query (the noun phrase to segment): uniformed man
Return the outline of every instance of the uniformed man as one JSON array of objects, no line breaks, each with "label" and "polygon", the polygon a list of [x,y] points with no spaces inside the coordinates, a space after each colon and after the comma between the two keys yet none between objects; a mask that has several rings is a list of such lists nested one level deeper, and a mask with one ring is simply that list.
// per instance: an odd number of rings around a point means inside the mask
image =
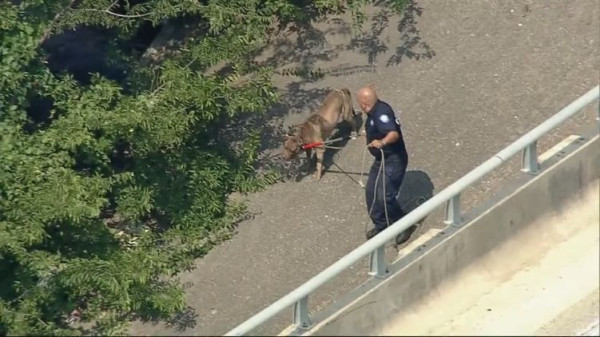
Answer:
[{"label": "uniformed man", "polygon": [[[366,195],[367,211],[375,227],[366,233],[367,240],[378,234],[405,215],[397,200],[397,196],[405,174],[408,162],[408,156],[399,122],[390,105],[378,99],[374,90],[370,86],[359,89],[356,96],[359,105],[367,115],[365,127],[368,149],[375,159],[371,167],[366,187]],[[396,237],[397,245],[407,241],[416,228],[415,224]],[[385,198],[383,194],[384,174],[385,176]],[[385,168],[382,168],[382,153],[383,149],[384,163]]]}]

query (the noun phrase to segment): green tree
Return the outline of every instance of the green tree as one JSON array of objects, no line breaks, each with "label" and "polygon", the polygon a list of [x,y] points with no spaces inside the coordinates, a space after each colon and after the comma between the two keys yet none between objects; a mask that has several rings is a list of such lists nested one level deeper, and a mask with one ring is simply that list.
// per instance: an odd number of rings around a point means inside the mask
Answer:
[{"label": "green tree", "polygon": [[[225,124],[264,111],[279,98],[270,80],[276,70],[257,63],[250,56],[264,48],[272,34],[293,26],[300,26],[329,14],[352,10],[358,28],[364,19],[360,7],[369,1],[318,0],[312,1],[260,0],[192,0],[106,1],[30,0],[0,3],[0,276],[0,333],[4,335],[75,335],[83,332],[66,322],[66,318],[75,308],[81,312],[83,321],[92,322],[94,334],[119,334],[133,317],[166,319],[185,307],[182,289],[174,275],[192,266],[193,260],[209,251],[212,246],[230,237],[233,227],[245,211],[243,204],[230,202],[228,196],[233,192],[251,193],[277,180],[276,172],[257,173],[255,168],[261,129],[246,129],[235,143],[220,131]],[[40,43],[51,35],[82,26],[101,27],[115,31],[113,56],[117,61],[128,64],[128,76],[118,83],[95,73],[88,83],[77,82],[71,74],[50,72]],[[145,24],[159,25],[167,20],[190,20],[197,28],[159,63],[149,65],[139,61],[140,54],[121,47],[120,42],[127,41]],[[390,7],[400,10],[404,0],[389,1]],[[45,102],[50,108],[41,110],[35,102]]]}]

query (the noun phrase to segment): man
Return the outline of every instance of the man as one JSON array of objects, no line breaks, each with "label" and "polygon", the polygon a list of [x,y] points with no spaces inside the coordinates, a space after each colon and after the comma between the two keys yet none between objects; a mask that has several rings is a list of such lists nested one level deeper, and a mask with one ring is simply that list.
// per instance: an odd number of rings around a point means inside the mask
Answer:
[{"label": "man", "polygon": [[[367,115],[365,127],[368,149],[375,159],[371,167],[366,187],[366,199],[369,215],[375,227],[366,233],[367,240],[378,234],[405,215],[396,199],[405,174],[408,162],[408,156],[400,126],[390,105],[378,99],[374,90],[368,86],[359,90],[356,95],[359,106]],[[396,243],[400,244],[407,241],[416,228],[415,224],[396,237]],[[382,171],[382,149],[383,151],[385,166]],[[383,196],[384,188],[385,181],[385,196]]]}]

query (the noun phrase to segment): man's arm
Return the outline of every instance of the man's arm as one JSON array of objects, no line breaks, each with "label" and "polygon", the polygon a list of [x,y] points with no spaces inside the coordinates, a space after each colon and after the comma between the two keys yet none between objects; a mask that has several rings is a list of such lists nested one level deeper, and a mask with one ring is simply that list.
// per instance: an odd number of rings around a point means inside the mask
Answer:
[{"label": "man's arm", "polygon": [[386,135],[382,140],[382,141],[384,144],[385,145],[395,143],[400,137],[398,132],[396,131],[391,131],[386,134]]},{"label": "man's arm", "polygon": [[389,131],[383,139],[379,140],[376,139],[371,142],[368,146],[370,147],[374,147],[379,149],[387,145],[395,142],[398,141],[399,137],[399,133],[396,131]]}]

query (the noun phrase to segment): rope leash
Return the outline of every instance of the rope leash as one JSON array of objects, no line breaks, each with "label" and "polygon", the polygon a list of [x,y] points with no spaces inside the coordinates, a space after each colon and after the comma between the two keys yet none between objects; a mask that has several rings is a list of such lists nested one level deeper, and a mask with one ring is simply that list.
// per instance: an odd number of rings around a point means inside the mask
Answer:
[{"label": "rope leash", "polygon": [[[315,142],[303,145],[302,144],[302,149],[304,150],[317,147],[336,149],[340,150],[344,148],[327,145],[341,140],[350,139],[355,139],[359,136],[364,136],[363,134],[359,134],[355,137],[341,137],[329,140],[322,142]],[[376,177],[375,184],[373,200],[370,207],[368,214],[369,218],[371,216],[377,196],[377,185],[380,178],[383,172],[385,172],[385,159],[383,149],[379,149],[381,154],[382,161]],[[385,202],[386,192],[386,188],[385,173],[383,175],[383,194],[384,210],[386,218],[386,223],[388,228],[390,223],[387,208],[387,203]],[[364,168],[364,164],[367,150],[366,146],[363,151],[361,166],[360,180],[358,183],[363,189],[367,189],[364,183],[363,184]],[[364,232],[367,233],[368,224],[365,224]],[[347,174],[342,168],[338,166],[339,169],[346,174]]]},{"label": "rope leash", "polygon": [[[374,196],[368,214],[370,218],[376,200],[378,181],[383,171],[385,172],[385,159],[384,154],[382,149],[379,149],[382,156],[382,162],[377,175],[375,182]],[[364,189],[367,189],[363,182],[364,170],[364,166],[367,149],[367,147],[364,147],[361,163],[361,167],[360,180],[356,183]],[[390,222],[388,213],[387,208],[387,202],[385,202],[386,192],[385,173],[383,175],[383,194],[384,210],[386,218],[386,223],[389,228]],[[405,204],[400,207],[405,210],[405,206],[415,201],[422,199],[423,197],[419,196],[410,200]],[[394,242],[394,247],[397,252],[399,251],[399,247],[397,243]],[[367,233],[368,224],[366,222],[365,225],[364,232]],[[343,169],[336,164],[339,169],[347,175],[348,175]],[[352,180],[356,182],[353,178]]]},{"label": "rope leash", "polygon": [[[385,200],[386,196],[385,165],[385,157],[382,149],[380,147],[381,159],[381,164],[376,177],[375,184],[373,199],[368,215],[371,216],[377,196],[377,192],[378,182],[380,177],[383,171],[383,179],[382,183],[383,187],[383,195],[384,211],[386,219],[386,224],[388,228],[390,224],[387,208],[387,203]],[[364,174],[364,160],[367,149],[366,146],[363,152],[363,158],[361,168],[361,178],[360,183],[361,187],[366,188],[362,181],[362,177]],[[364,232],[367,233],[368,224],[365,223],[365,227]]]},{"label": "rope leash", "polygon": [[[376,177],[373,199],[368,214],[369,218],[371,216],[377,197],[378,182],[383,172],[383,178],[382,182],[383,191],[382,200],[384,204],[384,211],[386,219],[386,224],[388,228],[390,225],[389,214],[388,214],[386,198],[386,188],[385,165],[385,158],[383,149],[379,149],[381,156],[381,163]],[[317,147],[341,150],[344,148],[328,145],[338,141],[348,139],[355,139],[359,136],[364,136],[363,134],[359,134],[355,137],[342,137],[321,142],[315,142],[303,145],[302,148],[304,150]],[[367,147],[365,147],[362,154],[360,179],[358,185],[365,189],[367,188],[363,182],[365,156],[366,158]],[[366,234],[368,230],[368,224],[365,223],[364,233]],[[343,172],[348,175],[343,169],[336,164],[337,167]],[[395,249],[398,251],[398,245],[394,244]]]},{"label": "rope leash", "polygon": [[314,142],[302,145],[300,149],[305,150],[317,147],[327,148],[338,149],[342,149],[342,147],[334,147],[327,144],[329,144],[337,142],[343,140],[355,139],[360,136],[365,136],[360,134],[353,137],[341,137],[324,141],[322,142]]}]

